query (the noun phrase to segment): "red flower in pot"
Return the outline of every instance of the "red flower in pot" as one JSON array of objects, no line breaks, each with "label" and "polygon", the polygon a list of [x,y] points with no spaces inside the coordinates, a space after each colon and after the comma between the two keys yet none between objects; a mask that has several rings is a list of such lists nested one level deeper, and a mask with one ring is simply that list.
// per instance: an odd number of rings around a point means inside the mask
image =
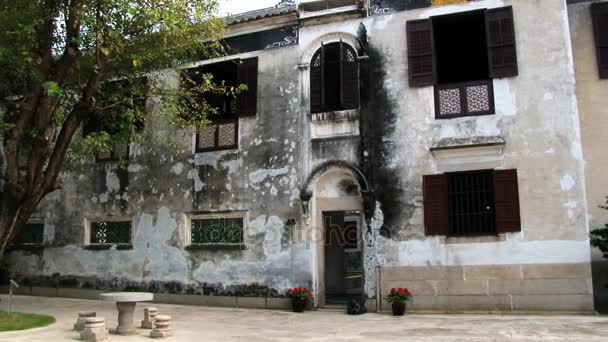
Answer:
[{"label": "red flower in pot", "polygon": [[303,312],[307,305],[309,301],[312,301],[312,297],[310,289],[304,288],[291,288],[286,291],[286,296],[292,300],[292,307],[294,312]]},{"label": "red flower in pot", "polygon": [[409,289],[405,288],[391,288],[390,294],[383,298],[388,302],[392,304],[392,311],[394,316],[403,316],[405,312],[406,308],[406,301],[413,301],[413,296]]}]

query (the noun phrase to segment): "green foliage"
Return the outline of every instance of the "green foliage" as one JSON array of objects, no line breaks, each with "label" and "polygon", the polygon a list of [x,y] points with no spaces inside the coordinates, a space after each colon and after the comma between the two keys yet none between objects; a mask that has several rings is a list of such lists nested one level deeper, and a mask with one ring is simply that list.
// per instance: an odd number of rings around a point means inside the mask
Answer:
[{"label": "green foliage", "polygon": [[[591,245],[598,248],[603,254],[604,258],[608,258],[608,223],[602,228],[595,229],[590,232],[590,239]],[[599,207],[603,209],[608,210],[608,197],[605,205]]]},{"label": "green foliage", "polygon": [[[94,119],[101,122],[101,130],[92,134],[75,134],[67,153],[66,164],[68,170],[92,159],[97,153],[111,151],[114,146],[131,142],[143,143],[150,137],[143,128],[155,121],[169,124],[179,129],[187,129],[208,124],[208,115],[220,115],[219,110],[205,101],[205,93],[233,97],[246,90],[246,86],[229,87],[223,80],[214,80],[211,75],[200,75],[194,80],[186,75],[177,76],[186,87],[177,87],[170,75],[196,61],[223,55],[224,51],[219,41],[224,31],[224,20],[217,15],[218,0],[109,0],[85,1],[80,16],[80,34],[68,41],[68,29],[66,20],[69,16],[70,5],[78,0],[56,0],[54,8],[44,9],[45,0],[0,0],[0,103],[12,97],[17,102],[31,98],[33,90],[42,88],[45,96],[59,100],[59,104],[52,114],[52,124],[59,129],[78,105],[84,90],[92,76],[102,72],[103,79],[98,91],[94,94],[89,109],[78,112],[85,126]],[[59,83],[53,80],[43,79],[42,65],[45,42],[41,33],[46,18],[53,18],[51,41],[53,62],[56,67],[70,45],[79,50],[76,63],[68,78]],[[4,135],[13,128],[19,112],[10,108],[0,120],[0,134]],[[28,126],[24,143],[29,144],[45,132]],[[109,58],[103,70],[99,68],[100,57]]]}]

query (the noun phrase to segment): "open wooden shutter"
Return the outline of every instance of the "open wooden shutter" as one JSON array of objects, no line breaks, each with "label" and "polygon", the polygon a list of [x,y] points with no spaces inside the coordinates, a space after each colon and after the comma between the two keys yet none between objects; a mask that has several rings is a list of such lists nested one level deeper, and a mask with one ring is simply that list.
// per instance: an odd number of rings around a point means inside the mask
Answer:
[{"label": "open wooden shutter", "polygon": [[497,233],[514,232],[521,231],[520,209],[519,202],[517,170],[513,169],[508,170],[494,170],[494,194],[496,226]]},{"label": "open wooden shutter", "polygon": [[608,78],[608,3],[604,2],[602,3],[595,3],[591,5],[592,18],[594,30],[599,76],[602,80]]},{"label": "open wooden shutter", "polygon": [[360,108],[367,108],[368,103],[369,103],[371,87],[370,86],[370,79],[369,56],[363,56],[358,58],[359,66],[359,71],[360,103]]},{"label": "open wooden shutter", "polygon": [[323,90],[324,82],[323,78],[324,68],[324,46],[322,45],[321,49],[314,55],[311,63],[310,70],[310,93],[311,113],[318,113],[323,111],[323,96],[324,88]]},{"label": "open wooden shutter", "polygon": [[518,71],[516,47],[515,39],[514,24],[512,6],[501,8],[489,9],[486,14],[486,33],[489,68],[490,77],[494,78],[518,76]]},{"label": "open wooden shutter", "polygon": [[243,84],[247,85],[248,89],[246,92],[239,94],[238,99],[237,112],[239,116],[255,116],[257,112],[257,94],[258,72],[258,57],[253,57],[255,58],[244,59],[239,62],[237,73],[237,81],[238,85]]},{"label": "open wooden shutter", "polygon": [[424,212],[425,234],[428,235],[448,235],[449,228],[448,187],[448,178],[446,174],[441,174],[437,175],[429,175],[423,176],[423,198]]},{"label": "open wooden shutter", "polygon": [[434,63],[432,29],[432,23],[430,19],[418,20],[408,21],[406,25],[407,36],[408,54],[409,83],[411,87],[420,87],[433,85],[435,80],[434,71]]},{"label": "open wooden shutter", "polygon": [[355,109],[359,108],[359,71],[356,53],[350,46],[340,41],[340,88],[341,106],[343,110],[351,109]]}]

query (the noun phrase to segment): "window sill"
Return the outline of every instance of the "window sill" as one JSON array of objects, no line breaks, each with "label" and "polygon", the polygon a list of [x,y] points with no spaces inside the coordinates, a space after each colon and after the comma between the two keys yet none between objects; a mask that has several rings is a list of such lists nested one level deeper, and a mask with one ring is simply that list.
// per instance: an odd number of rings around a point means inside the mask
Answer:
[{"label": "window sill", "polygon": [[44,249],[46,247],[42,244],[33,243],[31,244],[22,244],[9,246],[8,249],[10,251],[39,251]]},{"label": "window sill", "polygon": [[461,244],[480,243],[484,243],[499,242],[506,241],[506,235],[500,235],[493,233],[489,233],[485,235],[458,236],[447,236],[443,242],[445,244]]},{"label": "window sill", "polygon": [[330,111],[315,113],[311,113],[311,122],[328,121],[354,121],[359,119],[360,115],[360,109],[351,109],[347,110],[340,110]]},{"label": "window sill", "polygon": [[187,250],[208,250],[212,251],[219,250],[242,250],[246,249],[246,245],[244,244],[193,244],[185,246],[186,251]]},{"label": "window sill", "polygon": [[112,247],[117,247],[114,249],[119,250],[132,250],[134,245],[130,244],[126,244],[120,243],[122,244],[89,244],[84,246],[83,248],[87,250],[108,250],[114,248]]}]

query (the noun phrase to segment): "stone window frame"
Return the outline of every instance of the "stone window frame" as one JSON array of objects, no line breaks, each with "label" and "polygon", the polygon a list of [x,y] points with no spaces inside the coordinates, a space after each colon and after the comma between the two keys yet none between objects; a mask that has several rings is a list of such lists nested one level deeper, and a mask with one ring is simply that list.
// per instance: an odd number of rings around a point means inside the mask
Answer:
[{"label": "stone window frame", "polygon": [[[110,249],[115,246],[117,250],[128,250],[133,249],[133,241],[135,233],[134,226],[134,221],[133,217],[129,216],[112,216],[110,217],[88,217],[84,219],[84,239],[83,244],[85,249],[96,250],[105,250]],[[131,226],[131,240],[127,243],[91,243],[91,224],[97,222],[129,222]]]},{"label": "stone window frame", "polygon": [[11,243],[10,250],[39,250],[43,249],[46,242],[46,236],[45,238],[46,228],[45,218],[32,218],[27,221],[25,226],[21,229],[27,229],[27,225],[34,224],[43,224],[42,235],[42,243]]},{"label": "stone window frame", "polygon": [[[249,222],[249,211],[223,211],[221,212],[209,212],[189,213],[185,214],[185,232],[184,236],[185,242],[185,249],[192,250],[200,249],[211,250],[227,250],[231,249],[236,250],[241,250],[246,248],[245,236],[246,238]],[[243,240],[241,243],[192,243],[192,220],[211,219],[234,219],[239,218],[243,220],[242,230]]]}]

